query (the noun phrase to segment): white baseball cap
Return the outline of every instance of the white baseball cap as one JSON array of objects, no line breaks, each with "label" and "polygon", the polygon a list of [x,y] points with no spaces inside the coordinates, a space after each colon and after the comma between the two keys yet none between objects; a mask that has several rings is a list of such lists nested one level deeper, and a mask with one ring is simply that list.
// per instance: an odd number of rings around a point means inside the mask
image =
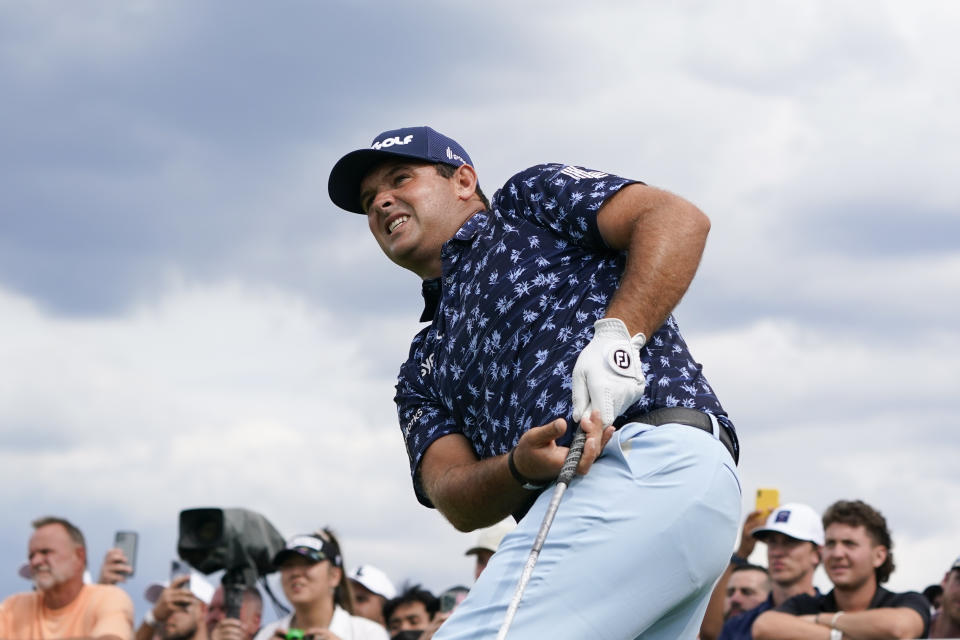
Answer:
[{"label": "white baseball cap", "polygon": [[357,567],[348,574],[348,578],[358,583],[371,592],[381,596],[389,600],[395,598],[397,594],[395,586],[384,572],[372,565],[366,564]]},{"label": "white baseball cap", "polygon": [[471,555],[483,550],[487,550],[495,553],[499,545],[505,535],[514,529],[516,525],[515,521],[511,518],[507,518],[489,528],[480,530],[473,546],[466,551],[464,555]]},{"label": "white baseball cap", "polygon": [[[200,573],[193,569],[190,574],[189,587],[190,592],[199,600],[209,606],[216,590],[214,586]],[[156,603],[164,589],[169,587],[169,581],[151,583],[146,589],[144,593],[144,598],[151,604]]]},{"label": "white baseball cap", "polygon": [[765,533],[772,532],[778,532],[795,539],[813,542],[818,545],[824,545],[824,531],[820,515],[810,506],[799,503],[787,503],[779,506],[771,512],[766,521],[764,526],[754,529],[750,535],[762,541]]}]

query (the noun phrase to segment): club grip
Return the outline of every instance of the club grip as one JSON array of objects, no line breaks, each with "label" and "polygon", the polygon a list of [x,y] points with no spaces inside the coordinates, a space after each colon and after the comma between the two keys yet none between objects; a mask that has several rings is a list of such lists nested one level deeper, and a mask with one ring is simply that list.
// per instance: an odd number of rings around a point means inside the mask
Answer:
[{"label": "club grip", "polygon": [[584,448],[586,436],[582,429],[578,426],[569,450],[557,479],[557,483],[563,483],[568,485],[573,478],[579,463]]}]

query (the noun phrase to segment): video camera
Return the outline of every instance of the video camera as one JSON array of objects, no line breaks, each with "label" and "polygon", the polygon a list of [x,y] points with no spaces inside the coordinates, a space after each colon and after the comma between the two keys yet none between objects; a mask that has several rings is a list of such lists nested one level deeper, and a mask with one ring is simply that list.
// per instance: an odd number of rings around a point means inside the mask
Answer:
[{"label": "video camera", "polygon": [[180,557],[198,570],[206,574],[225,569],[223,582],[227,617],[238,618],[244,589],[255,586],[258,577],[265,576],[274,571],[272,559],[285,545],[284,540],[271,523],[259,514],[245,509],[196,508],[180,511],[178,550]]}]

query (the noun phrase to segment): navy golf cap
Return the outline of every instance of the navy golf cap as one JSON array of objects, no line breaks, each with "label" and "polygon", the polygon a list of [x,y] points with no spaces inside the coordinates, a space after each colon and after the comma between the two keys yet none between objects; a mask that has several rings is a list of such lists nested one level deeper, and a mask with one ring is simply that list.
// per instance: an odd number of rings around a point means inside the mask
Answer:
[{"label": "navy golf cap", "polygon": [[397,129],[384,132],[375,137],[369,148],[357,150],[346,154],[333,166],[328,181],[328,193],[334,204],[341,208],[354,213],[364,214],[360,206],[359,198],[360,184],[364,176],[377,164],[390,157],[410,158],[433,163],[442,163],[457,167],[464,164],[474,165],[469,156],[460,144],[429,127],[424,126]]}]

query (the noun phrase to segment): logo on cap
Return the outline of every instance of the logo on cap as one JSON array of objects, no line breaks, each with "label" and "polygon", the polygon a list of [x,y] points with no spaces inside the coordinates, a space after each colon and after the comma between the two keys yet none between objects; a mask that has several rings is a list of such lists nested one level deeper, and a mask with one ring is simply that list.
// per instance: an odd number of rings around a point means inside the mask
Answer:
[{"label": "logo on cap", "polygon": [[454,160],[454,159],[458,161],[462,164],[467,164],[466,160],[452,151],[451,147],[447,146],[446,151],[446,157],[449,159]]},{"label": "logo on cap", "polygon": [[775,522],[789,522],[790,510],[784,510],[779,512],[778,512],[775,518]]},{"label": "logo on cap", "polygon": [[387,148],[396,145],[405,145],[409,143],[413,140],[413,134],[409,134],[401,139],[400,136],[395,136],[379,141],[373,143],[371,147],[373,149],[379,150],[382,148]]}]

